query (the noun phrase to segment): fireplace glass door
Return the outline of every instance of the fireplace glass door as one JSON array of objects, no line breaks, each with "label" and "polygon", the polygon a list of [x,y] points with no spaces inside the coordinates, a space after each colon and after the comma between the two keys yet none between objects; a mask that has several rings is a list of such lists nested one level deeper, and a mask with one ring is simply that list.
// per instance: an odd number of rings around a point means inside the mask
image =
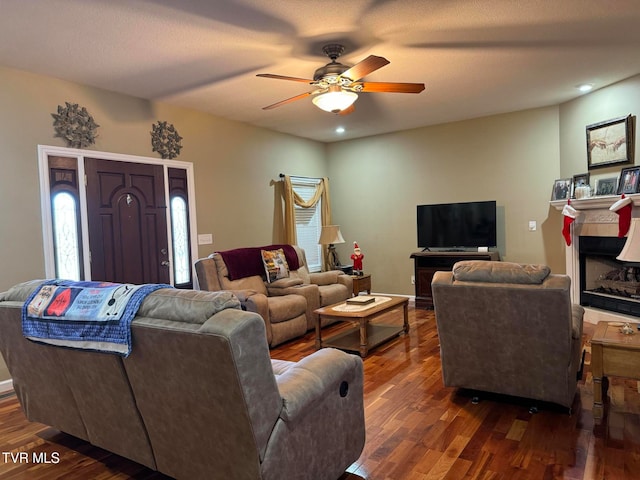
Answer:
[{"label": "fireplace glass door", "polygon": [[616,259],[625,244],[626,238],[612,237],[580,236],[579,241],[580,285],[580,304],[606,310],[640,317],[640,266],[635,266]]}]

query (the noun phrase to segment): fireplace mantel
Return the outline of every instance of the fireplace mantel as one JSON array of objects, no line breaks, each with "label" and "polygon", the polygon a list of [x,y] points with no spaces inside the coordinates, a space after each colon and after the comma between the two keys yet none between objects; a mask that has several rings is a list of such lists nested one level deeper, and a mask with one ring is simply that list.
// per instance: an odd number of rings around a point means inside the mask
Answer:
[{"label": "fireplace mantel", "polygon": [[[600,210],[604,209],[608,210],[610,206],[620,199],[620,195],[608,195],[604,196],[598,196],[582,199],[571,199],[571,206],[578,210]],[[561,211],[568,201],[566,200],[556,200],[549,202],[552,206]],[[634,207],[640,206],[640,193],[638,194],[625,194],[625,197],[632,199]]]},{"label": "fireplace mantel", "polygon": [[[618,215],[608,209],[619,199],[621,195],[607,195],[581,199],[571,199],[571,206],[577,210],[579,214],[571,226],[571,245],[566,247],[566,273],[572,278],[572,298],[575,303],[579,303],[580,295],[580,267],[578,247],[578,238],[583,235],[592,236],[618,236]],[[639,318],[587,307],[585,307],[585,321],[596,323],[601,320],[638,322]],[[640,194],[624,195],[633,201],[632,217],[640,217]],[[559,211],[567,204],[567,200],[550,201],[550,205]]]}]

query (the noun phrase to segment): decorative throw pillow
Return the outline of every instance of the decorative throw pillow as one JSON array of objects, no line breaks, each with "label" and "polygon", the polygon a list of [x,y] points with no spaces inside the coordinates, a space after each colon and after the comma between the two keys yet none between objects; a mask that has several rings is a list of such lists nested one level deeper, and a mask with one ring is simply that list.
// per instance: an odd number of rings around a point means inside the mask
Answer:
[{"label": "decorative throw pillow", "polygon": [[270,283],[276,280],[289,277],[289,269],[283,249],[279,249],[275,250],[261,250],[261,253],[265,269],[267,281]]}]

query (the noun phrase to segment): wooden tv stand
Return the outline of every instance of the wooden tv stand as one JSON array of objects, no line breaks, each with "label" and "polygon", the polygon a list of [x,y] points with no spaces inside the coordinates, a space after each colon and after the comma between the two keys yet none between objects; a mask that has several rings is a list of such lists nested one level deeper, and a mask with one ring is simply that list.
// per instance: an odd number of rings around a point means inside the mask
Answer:
[{"label": "wooden tv stand", "polygon": [[436,271],[451,271],[454,264],[459,261],[468,260],[500,261],[500,257],[499,252],[495,251],[485,252],[454,252],[439,251],[435,252],[417,252],[412,254],[410,258],[414,259],[415,287],[415,307],[423,309],[433,309],[433,303],[431,282]]}]

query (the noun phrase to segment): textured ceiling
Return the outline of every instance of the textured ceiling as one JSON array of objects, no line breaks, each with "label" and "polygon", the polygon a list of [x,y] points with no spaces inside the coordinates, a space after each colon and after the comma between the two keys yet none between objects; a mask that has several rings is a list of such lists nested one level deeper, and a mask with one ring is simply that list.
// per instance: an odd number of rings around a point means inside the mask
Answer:
[{"label": "textured ceiling", "polygon": [[[0,0],[0,64],[6,66],[204,111],[214,115],[325,142],[358,137],[561,103],[580,95],[575,85],[592,82],[596,89],[640,73],[640,2],[636,0],[548,0],[528,1],[492,0],[351,0],[347,1],[259,0]],[[262,107],[311,90],[305,83],[259,78],[256,73],[270,73],[311,79],[315,70],[329,61],[320,50],[325,43],[343,43],[348,48],[340,62],[351,65],[372,54],[387,58],[391,63],[366,77],[368,81],[425,82],[426,90],[419,94],[375,93],[361,94],[351,115],[339,116],[318,110],[308,98],[265,112]],[[335,134],[336,126],[345,126],[345,134]]]}]

